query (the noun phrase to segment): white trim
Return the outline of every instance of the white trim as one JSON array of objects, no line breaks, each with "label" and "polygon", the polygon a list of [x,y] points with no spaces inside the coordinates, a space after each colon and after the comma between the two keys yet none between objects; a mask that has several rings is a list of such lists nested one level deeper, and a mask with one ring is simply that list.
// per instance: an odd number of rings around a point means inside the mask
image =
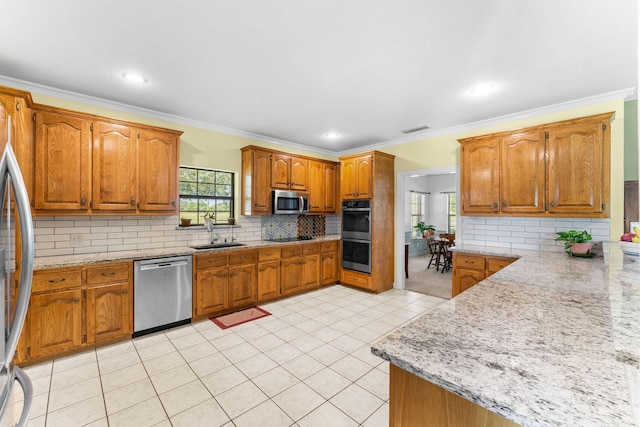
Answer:
[{"label": "white trim", "polygon": [[0,84],[14,88],[95,106],[133,114],[235,136],[243,137],[260,141],[339,157],[345,155],[431,138],[532,117],[606,102],[618,99],[635,99],[635,88],[629,88],[547,106],[474,122],[437,130],[429,130],[418,132],[405,137],[342,151],[333,151],[235,129],[144,108],[57,88],[0,75]]},{"label": "white trim", "polygon": [[551,105],[488,119],[455,126],[443,129],[428,130],[421,132],[417,132],[409,136],[343,151],[338,153],[338,156],[346,155],[365,151],[369,151],[420,140],[442,136],[510,122],[557,112],[593,105],[620,99],[635,99],[635,88],[628,88],[621,90]]},{"label": "white trim", "polygon": [[335,156],[336,152],[305,145],[297,143],[221,126],[184,117],[135,106],[92,96],[25,81],[1,75],[0,76],[0,84],[18,89],[91,105],[146,117],[161,120],[225,134],[242,137],[264,142]]}]

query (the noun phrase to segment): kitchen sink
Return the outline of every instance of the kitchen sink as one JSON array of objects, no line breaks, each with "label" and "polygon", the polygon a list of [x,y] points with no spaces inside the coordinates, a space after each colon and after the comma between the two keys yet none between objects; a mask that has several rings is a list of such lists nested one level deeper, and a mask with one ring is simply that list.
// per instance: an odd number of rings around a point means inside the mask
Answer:
[{"label": "kitchen sink", "polygon": [[196,245],[190,245],[189,247],[197,250],[210,249],[226,248],[233,247],[245,246],[245,244],[244,243],[234,242],[225,242],[223,243],[204,244]]}]

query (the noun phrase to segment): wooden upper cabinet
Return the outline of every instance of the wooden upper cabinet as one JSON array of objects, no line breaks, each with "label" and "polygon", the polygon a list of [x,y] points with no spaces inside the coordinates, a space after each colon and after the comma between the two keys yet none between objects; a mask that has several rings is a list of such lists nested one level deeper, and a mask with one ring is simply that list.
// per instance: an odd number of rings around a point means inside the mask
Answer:
[{"label": "wooden upper cabinet", "polygon": [[36,117],[35,180],[35,209],[48,210],[63,210],[86,211],[90,208],[91,186],[91,166],[90,162],[91,140],[90,122],[83,119],[56,113],[46,112],[37,112]]},{"label": "wooden upper cabinet", "polygon": [[545,132],[536,132],[524,133],[506,137],[501,140],[501,171],[500,184],[501,212],[527,214],[544,212],[545,172]]},{"label": "wooden upper cabinet", "polygon": [[341,195],[343,199],[370,198],[373,197],[373,184],[372,180],[373,174],[373,156],[368,155],[354,157],[341,159],[341,171],[340,175],[341,183]]},{"label": "wooden upper cabinet", "polygon": [[309,213],[322,213],[324,210],[324,196],[323,192],[324,186],[323,163],[319,161],[309,161]]},{"label": "wooden upper cabinet", "polygon": [[302,191],[306,191],[308,186],[309,172],[309,161],[306,159],[295,157],[280,153],[271,153],[271,188],[276,189]]},{"label": "wooden upper cabinet", "polygon": [[241,196],[241,215],[266,215],[271,213],[271,184],[270,180],[271,160],[271,153],[263,150],[242,148],[242,173]]},{"label": "wooden upper cabinet", "polygon": [[614,113],[606,113],[571,120],[543,125],[511,132],[506,132],[460,140],[461,148],[461,215],[521,215],[568,217],[609,217],[608,203],[610,190],[610,123]]},{"label": "wooden upper cabinet", "polygon": [[603,162],[605,146],[604,141],[605,132],[608,133],[608,125],[601,123],[579,123],[573,125],[551,130],[549,132],[548,150],[549,154],[548,208],[549,212],[558,213],[598,213],[607,211],[603,195],[604,183],[607,180],[607,191],[609,173],[608,162]]},{"label": "wooden upper cabinet", "polygon": [[159,131],[144,129],[140,131],[139,148],[139,199],[138,210],[143,211],[154,211],[177,212],[177,185],[178,163],[178,135]]},{"label": "wooden upper cabinet", "polygon": [[137,184],[137,144],[138,133],[136,129],[122,125],[97,122],[94,124],[92,153],[93,161],[93,209],[136,212]]},{"label": "wooden upper cabinet", "polygon": [[0,102],[0,150],[4,151],[8,140],[9,134],[9,114],[5,107]]},{"label": "wooden upper cabinet", "polygon": [[500,209],[500,140],[496,138],[487,138],[462,143],[461,154],[461,208],[463,213],[468,215],[477,214],[497,213]]},{"label": "wooden upper cabinet", "polygon": [[336,177],[337,165],[333,163],[309,160],[309,213],[336,213]]}]

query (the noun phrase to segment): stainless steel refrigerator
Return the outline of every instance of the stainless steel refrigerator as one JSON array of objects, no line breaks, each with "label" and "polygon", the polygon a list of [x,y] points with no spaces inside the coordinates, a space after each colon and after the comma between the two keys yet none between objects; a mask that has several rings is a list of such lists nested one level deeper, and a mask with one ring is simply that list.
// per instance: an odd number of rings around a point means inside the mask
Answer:
[{"label": "stainless steel refrigerator", "polygon": [[[11,120],[9,116],[7,133],[8,140],[0,162],[0,272],[0,296],[0,329],[3,333],[0,343],[0,427],[11,426],[25,426],[28,420],[32,401],[32,387],[28,375],[13,363],[14,356],[25,320],[31,291],[34,251],[33,225],[26,188],[15,156],[11,146]],[[19,262],[19,277],[13,277]],[[20,243],[16,242],[16,235],[20,235]],[[12,285],[17,282],[17,293]],[[17,387],[21,387],[22,395]]]}]

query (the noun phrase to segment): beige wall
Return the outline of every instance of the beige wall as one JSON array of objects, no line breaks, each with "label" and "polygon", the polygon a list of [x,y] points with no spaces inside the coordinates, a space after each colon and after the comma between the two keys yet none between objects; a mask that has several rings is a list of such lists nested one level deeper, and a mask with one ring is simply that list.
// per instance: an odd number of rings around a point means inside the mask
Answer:
[{"label": "beige wall", "polygon": [[617,240],[623,232],[624,150],[624,100],[618,100],[589,106],[517,120],[496,125],[481,127],[475,129],[398,145],[385,147],[380,150],[396,156],[395,164],[396,172],[401,172],[459,165],[460,157],[458,139],[501,131],[509,130],[607,112],[616,112],[611,128],[611,187],[610,206],[611,218],[610,235],[613,240]]},{"label": "beige wall", "polygon": [[[397,172],[452,166],[459,164],[459,145],[456,140],[462,138],[568,119],[612,111],[616,112],[615,119],[612,124],[611,159],[611,237],[616,240],[623,232],[624,131],[624,100],[618,100],[605,103],[527,118],[446,135],[397,145],[391,145],[377,149],[396,156],[395,166]],[[184,165],[234,171],[240,171],[241,165],[240,148],[247,145],[256,145],[284,151],[332,160],[337,160],[337,156],[330,156],[296,148],[274,144],[184,125],[62,99],[36,93],[31,93],[35,102],[125,120],[170,128],[184,130],[181,140],[180,163]],[[240,188],[238,173],[236,190],[238,197]]]}]

